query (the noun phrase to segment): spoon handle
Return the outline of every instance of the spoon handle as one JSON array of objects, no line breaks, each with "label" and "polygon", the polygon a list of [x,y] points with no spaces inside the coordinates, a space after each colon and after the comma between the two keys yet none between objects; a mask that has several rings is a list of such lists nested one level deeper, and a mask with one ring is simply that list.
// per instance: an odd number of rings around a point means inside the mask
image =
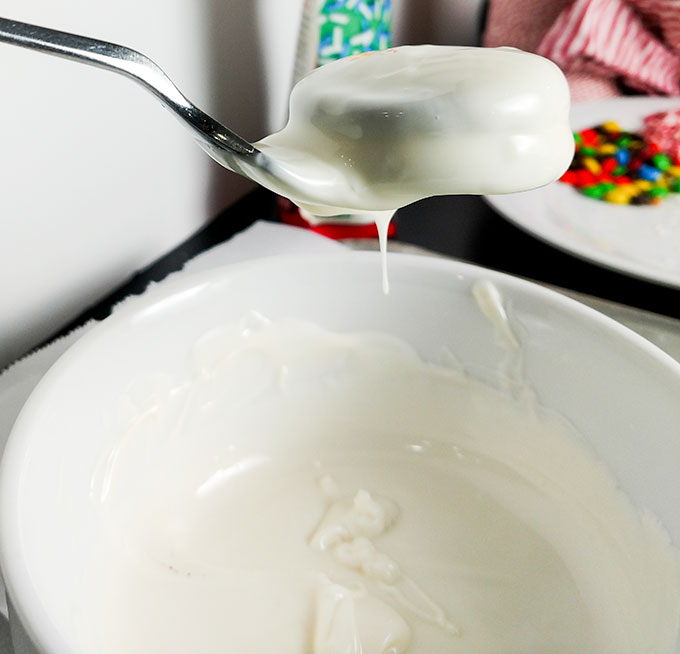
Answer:
[{"label": "spoon handle", "polygon": [[132,49],[109,42],[33,25],[0,17],[0,42],[11,44],[74,60],[119,73],[139,83],[158,98],[165,106],[176,114],[199,134],[204,144],[219,145],[230,150],[237,156],[252,156],[260,153],[252,145],[196,107],[180,92],[159,66],[146,56]]}]

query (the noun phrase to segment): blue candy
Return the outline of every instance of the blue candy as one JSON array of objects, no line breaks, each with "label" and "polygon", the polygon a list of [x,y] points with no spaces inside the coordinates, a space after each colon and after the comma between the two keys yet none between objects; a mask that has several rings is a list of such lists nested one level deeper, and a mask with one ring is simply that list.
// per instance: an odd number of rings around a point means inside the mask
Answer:
[{"label": "blue candy", "polygon": [[628,164],[630,160],[630,153],[626,148],[621,148],[616,151],[615,157],[620,165],[624,166]]},{"label": "blue candy", "polygon": [[662,172],[654,166],[647,164],[643,164],[637,171],[637,176],[638,178],[650,181],[655,181],[661,176]]}]

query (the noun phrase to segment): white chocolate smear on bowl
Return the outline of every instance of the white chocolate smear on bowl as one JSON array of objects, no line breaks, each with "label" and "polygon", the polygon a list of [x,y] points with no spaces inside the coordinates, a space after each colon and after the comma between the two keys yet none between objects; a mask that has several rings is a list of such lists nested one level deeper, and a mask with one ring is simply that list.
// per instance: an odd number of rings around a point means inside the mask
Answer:
[{"label": "white chocolate smear on bowl", "polygon": [[162,653],[409,654],[426,652],[677,653],[680,592],[677,554],[657,520],[636,510],[569,426],[536,405],[531,412],[508,396],[448,368],[423,362],[408,345],[388,335],[332,333],[310,324],[249,319],[204,335],[193,350],[193,374],[184,380],[156,381],[153,390],[132,400],[118,446],[105,457],[91,488],[104,531],[79,612],[81,653]]},{"label": "white chocolate smear on bowl", "polygon": [[[569,89],[561,69],[545,58],[513,48],[487,48],[423,45],[402,47],[345,58],[315,70],[295,85],[290,98],[290,118],[284,129],[256,143],[257,148],[284,163],[291,180],[290,188],[277,189],[315,217],[354,214],[372,215],[378,225],[383,255],[383,285],[387,289],[384,259],[387,226],[396,209],[426,197],[448,194],[502,194],[528,190],[553,182],[569,167],[575,144],[569,122]],[[268,181],[255,169],[246,174],[268,186]],[[295,188],[304,188],[313,202],[296,194]]]}]

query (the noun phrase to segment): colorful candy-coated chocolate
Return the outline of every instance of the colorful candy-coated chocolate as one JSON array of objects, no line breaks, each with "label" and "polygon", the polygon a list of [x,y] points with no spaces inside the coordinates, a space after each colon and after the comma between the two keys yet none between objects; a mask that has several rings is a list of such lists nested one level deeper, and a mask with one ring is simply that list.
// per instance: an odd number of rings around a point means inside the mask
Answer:
[{"label": "colorful candy-coated chocolate", "polygon": [[615,121],[608,121],[594,127],[582,130],[574,134],[575,153],[571,166],[559,180],[577,187],[584,196],[617,204],[652,205],[657,204],[670,193],[680,193],[680,156],[661,150],[657,143],[645,141],[640,134],[624,131]]},{"label": "colorful candy-coated chocolate", "polygon": [[616,152],[615,156],[619,164],[624,166],[628,164],[630,160],[630,153],[627,149],[623,148],[619,148]]},{"label": "colorful candy-coated chocolate", "polygon": [[661,176],[661,171],[657,168],[652,165],[646,163],[641,165],[637,172],[638,176],[642,179],[645,179],[651,181],[655,181]]},{"label": "colorful candy-coated chocolate", "polygon": [[652,159],[654,166],[660,170],[665,170],[671,166],[671,161],[667,154],[661,153],[657,153]]},{"label": "colorful candy-coated chocolate", "polygon": [[601,126],[604,131],[609,132],[617,132],[617,133],[621,131],[619,124],[613,121],[605,121]]},{"label": "colorful candy-coated chocolate", "polygon": [[583,164],[585,168],[595,175],[599,175],[602,171],[602,166],[596,158],[592,157],[587,157],[583,159]]}]

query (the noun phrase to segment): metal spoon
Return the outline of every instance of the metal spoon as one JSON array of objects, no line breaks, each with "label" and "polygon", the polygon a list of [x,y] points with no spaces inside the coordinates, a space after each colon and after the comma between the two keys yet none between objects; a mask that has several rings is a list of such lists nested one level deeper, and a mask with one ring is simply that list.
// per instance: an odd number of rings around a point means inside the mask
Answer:
[{"label": "metal spoon", "polygon": [[191,103],[179,90],[158,65],[144,55],[127,47],[104,41],[7,19],[0,17],[0,42],[11,44],[70,59],[113,71],[132,79],[158,98],[164,106],[175,114],[193,133],[199,145],[216,161],[232,171],[254,180],[270,189],[301,201],[313,203],[318,201],[304,186],[300,186],[299,176],[268,154],[264,153]]}]

